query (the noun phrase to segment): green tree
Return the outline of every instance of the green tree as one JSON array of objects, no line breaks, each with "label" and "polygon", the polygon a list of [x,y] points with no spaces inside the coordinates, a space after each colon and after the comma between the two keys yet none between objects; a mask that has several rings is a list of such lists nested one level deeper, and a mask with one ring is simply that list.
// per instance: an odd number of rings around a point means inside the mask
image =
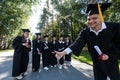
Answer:
[{"label": "green tree", "polygon": [[[44,18],[42,21],[46,20],[48,25],[43,25],[41,26],[45,29],[42,31],[46,32],[50,32],[48,31],[52,29],[53,32],[53,29],[56,29],[57,33],[55,34],[59,35],[62,34],[66,35],[64,34],[69,34],[72,38],[72,40],[76,40],[75,39],[78,35],[80,31],[84,28],[85,25],[86,27],[86,10],[87,4],[92,3],[92,4],[99,3],[107,3],[112,2],[112,6],[106,11],[105,11],[104,15],[106,23],[108,21],[120,22],[120,17],[119,12],[120,12],[119,8],[120,2],[119,0],[113,0],[115,1],[109,0],[47,0],[52,2],[50,3],[52,4],[48,4],[53,6],[53,10],[56,11],[56,14],[52,15],[55,19],[51,18],[51,19],[52,20],[48,21],[50,18],[48,18],[52,16],[51,15],[48,15],[48,13],[53,14],[53,11],[46,10],[48,11],[45,14],[43,10],[43,12],[44,17],[47,13],[47,18]],[[46,28],[43,27],[45,26]],[[42,15],[41,17],[43,17]]]},{"label": "green tree", "polygon": [[28,21],[29,17],[32,13],[31,8],[32,6],[37,4],[39,0],[33,0],[35,1],[31,0],[0,0],[0,13],[1,11],[0,16],[0,49],[5,49],[9,48],[14,37],[20,33],[21,29],[21,28],[26,27],[28,27]]}]

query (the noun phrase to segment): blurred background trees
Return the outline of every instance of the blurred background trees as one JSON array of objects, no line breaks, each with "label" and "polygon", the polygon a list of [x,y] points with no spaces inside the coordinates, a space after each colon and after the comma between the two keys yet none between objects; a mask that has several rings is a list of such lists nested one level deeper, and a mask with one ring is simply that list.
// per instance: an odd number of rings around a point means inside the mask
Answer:
[{"label": "blurred background trees", "polygon": [[28,23],[29,16],[32,14],[31,11],[32,13],[31,9],[32,5],[36,5],[38,0],[0,0],[0,49],[6,49],[10,48],[11,44],[11,43],[13,39],[16,35],[20,34],[21,28],[26,28],[28,27],[27,23]]},{"label": "blurred background trees", "polygon": [[[109,0],[47,0],[46,3],[47,6],[44,7],[43,12],[44,13],[40,16],[40,18],[41,16],[40,21],[38,25],[40,26],[41,30],[41,31],[43,34],[47,34],[51,36],[53,34],[59,35],[58,36],[62,34],[63,35],[69,34],[71,37],[72,41],[74,41],[78,35],[82,28],[83,29],[86,25],[86,7],[88,3],[110,3],[111,1],[112,5],[104,14],[105,20],[105,21],[120,22],[120,16],[119,11],[120,13],[119,7],[120,1],[118,0],[113,0],[115,1]],[[50,7],[51,6],[53,7]],[[44,11],[45,10],[47,11]]]},{"label": "blurred background trees", "polygon": [[[43,35],[47,34],[51,36],[51,35],[56,34],[59,38],[59,35],[70,35],[70,36],[73,42],[75,40],[82,28],[83,29],[86,25],[86,7],[88,3],[99,3],[99,2],[103,3],[107,3],[112,2],[112,6],[104,13],[105,21],[118,22],[120,22],[120,8],[119,10],[120,1],[118,0],[113,0],[115,1],[109,0],[46,0],[46,2],[42,10],[41,9],[42,14],[39,17],[39,22],[37,25],[36,29],[40,31],[42,34]],[[11,47],[11,43],[15,36],[21,34],[21,29],[24,28],[29,28],[28,22],[30,17],[31,16],[33,15],[32,8],[33,6],[38,5],[42,5],[41,0],[0,0],[0,49],[8,49]]]}]

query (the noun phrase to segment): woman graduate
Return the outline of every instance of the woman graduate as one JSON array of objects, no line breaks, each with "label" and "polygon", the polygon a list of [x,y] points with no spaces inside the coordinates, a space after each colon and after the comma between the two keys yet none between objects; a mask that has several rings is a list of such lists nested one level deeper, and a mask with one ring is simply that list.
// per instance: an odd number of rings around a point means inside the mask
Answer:
[{"label": "woman graduate", "polygon": [[[71,46],[71,42],[70,37],[71,36],[67,35],[65,37],[65,48],[67,48],[70,44]],[[65,56],[66,65],[71,66],[71,54],[68,54],[66,55]]]},{"label": "woman graduate", "polygon": [[14,49],[13,62],[12,76],[16,78],[17,79],[22,79],[24,75],[26,75],[27,68],[29,60],[29,51],[31,51],[31,43],[29,38],[28,38],[30,30],[29,32],[29,29],[22,29],[23,33],[23,35],[21,36],[17,36],[13,41],[12,45]]},{"label": "woman graduate", "polygon": [[59,59],[66,54],[68,54],[72,52],[76,55],[79,56],[82,49],[85,45],[86,43],[88,48],[88,49],[92,58],[93,64],[94,80],[106,80],[107,76],[109,76],[110,80],[120,80],[119,69],[118,64],[118,60],[120,57],[120,23],[110,22],[104,22],[104,19],[102,15],[103,11],[104,11],[112,4],[110,3],[103,3],[99,4],[89,4],[87,8],[87,20],[88,26],[83,29],[74,43],[67,48],[62,52],[58,52],[56,51],[57,54],[56,55],[57,59]]},{"label": "woman graduate", "polygon": [[40,54],[41,56],[42,46],[41,37],[41,33],[36,33],[36,39],[33,40],[33,44],[32,57],[32,71],[38,71],[40,67],[40,56],[41,58]]},{"label": "woman graduate", "polygon": [[52,67],[56,67],[57,63],[57,60],[55,56],[55,52],[53,51],[56,51],[58,48],[58,44],[57,40],[56,35],[52,35],[52,41],[50,43],[50,53],[51,51],[50,58],[50,64]]},{"label": "woman graduate", "polygon": [[45,35],[44,37],[44,41],[42,43],[42,61],[44,70],[49,70],[50,62],[50,42],[47,40],[49,40],[48,35]]},{"label": "woman graduate", "polygon": [[[64,36],[62,35],[60,35],[58,42],[58,43],[57,47],[58,45],[57,50],[58,51],[60,52],[64,50],[65,48]],[[61,57],[61,59],[57,61],[57,64],[59,64],[59,67],[58,65],[59,69],[62,69],[64,62],[64,57]]]}]

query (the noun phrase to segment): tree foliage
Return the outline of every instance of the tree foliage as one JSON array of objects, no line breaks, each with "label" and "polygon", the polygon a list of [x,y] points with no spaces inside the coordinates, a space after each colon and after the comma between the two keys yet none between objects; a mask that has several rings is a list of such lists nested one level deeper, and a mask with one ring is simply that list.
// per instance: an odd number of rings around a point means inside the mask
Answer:
[{"label": "tree foliage", "polygon": [[0,13],[1,11],[0,16],[0,49],[4,49],[9,48],[9,46],[11,43],[14,37],[20,33],[21,29],[21,28],[26,27],[28,27],[27,23],[28,23],[29,16],[30,16],[32,11],[31,10],[32,5],[36,5],[38,1],[39,0],[0,0]]},{"label": "tree foliage", "polygon": [[[52,5],[54,11],[56,11],[56,14],[53,14],[48,8],[47,11],[42,14],[41,17],[42,17],[48,14],[48,12],[52,14],[53,17],[55,17],[55,19],[51,19],[48,23],[49,18],[50,20],[51,15],[46,16],[46,18],[43,18],[39,20],[45,21],[41,24],[46,24],[46,21],[45,23],[46,20],[48,25],[43,25],[39,24],[39,26],[42,26],[40,27],[44,29],[41,31],[45,32],[54,31],[54,29],[59,32],[55,33],[55,34],[59,35],[62,34],[64,35],[69,34],[72,38],[72,40],[76,40],[75,39],[78,35],[81,30],[82,29],[83,29],[86,24],[86,7],[88,3],[100,3],[98,2],[107,3],[112,2],[112,6],[104,13],[105,20],[106,22],[109,21],[120,22],[120,16],[119,12],[120,12],[119,8],[120,2],[119,0],[113,0],[115,1],[109,0],[46,0],[48,1],[46,2],[51,1],[49,5]],[[53,34],[54,34],[54,32],[50,33]],[[47,2],[46,4],[48,5]],[[46,32],[45,34],[47,34]],[[44,28],[45,27],[47,28]],[[54,28],[51,28],[52,27]]]},{"label": "tree foliage", "polygon": [[[81,30],[82,29],[83,29],[86,24],[86,7],[88,3],[97,3],[99,2],[106,3],[111,1],[112,2],[112,6],[104,13],[105,21],[118,22],[120,22],[120,11],[119,7],[120,3],[120,0],[82,0],[47,0],[46,3],[46,4],[43,9],[43,13],[40,17],[40,20],[37,29],[40,29],[43,34],[47,34],[50,35],[55,34],[59,36],[61,34],[65,35],[68,34],[71,36],[72,40],[75,40]],[[32,9],[31,9],[33,5],[36,5],[40,3],[40,0],[0,0],[0,38],[0,49],[4,49],[9,48],[9,46],[16,35],[20,34],[21,28],[27,28],[28,26],[28,20],[30,15],[32,15]],[[52,10],[51,8],[52,5]]]}]

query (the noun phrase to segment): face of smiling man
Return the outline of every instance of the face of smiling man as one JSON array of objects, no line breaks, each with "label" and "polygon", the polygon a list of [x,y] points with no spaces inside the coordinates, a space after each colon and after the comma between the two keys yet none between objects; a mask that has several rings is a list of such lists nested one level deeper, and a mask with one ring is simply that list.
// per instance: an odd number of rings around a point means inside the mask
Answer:
[{"label": "face of smiling man", "polygon": [[93,30],[98,31],[101,27],[102,24],[99,14],[92,14],[94,15],[89,15],[87,18],[88,27],[92,28]]}]

